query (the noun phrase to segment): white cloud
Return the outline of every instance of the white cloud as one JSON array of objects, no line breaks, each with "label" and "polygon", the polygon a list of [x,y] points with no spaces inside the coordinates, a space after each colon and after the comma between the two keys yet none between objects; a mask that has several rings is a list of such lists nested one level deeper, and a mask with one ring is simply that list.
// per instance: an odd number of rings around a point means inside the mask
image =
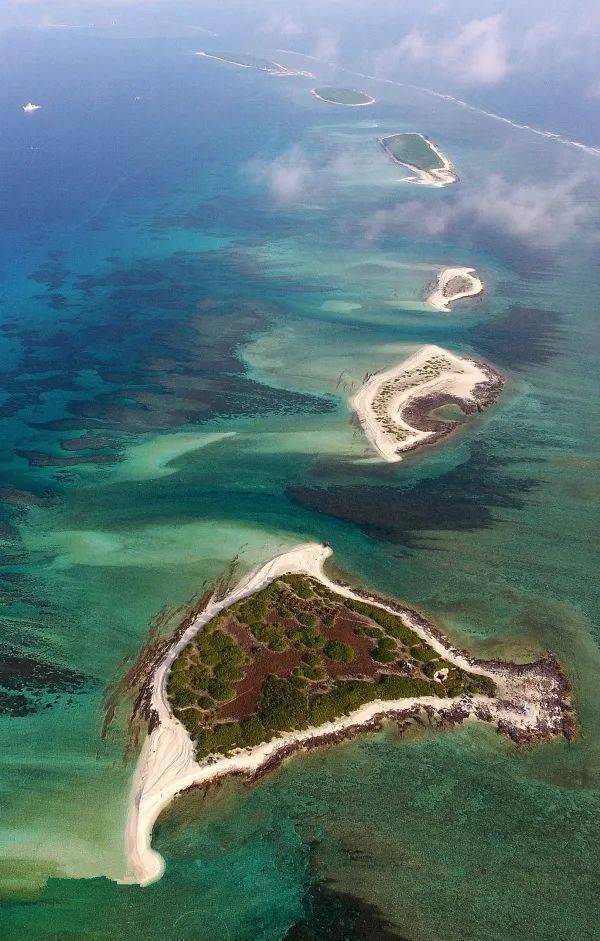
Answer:
[{"label": "white cloud", "polygon": [[502,17],[497,15],[478,20],[473,20],[466,24],[455,38],[445,43],[444,58],[448,65],[456,70],[458,76],[463,82],[474,83],[493,84],[504,78],[508,70],[507,47],[501,28]]},{"label": "white cloud", "polygon": [[592,99],[600,99],[600,80],[599,80],[589,85],[585,91],[586,97]]},{"label": "white cloud", "polygon": [[302,148],[296,145],[271,161],[255,160],[248,164],[247,169],[252,179],[257,183],[267,186],[272,200],[277,206],[284,207],[291,205],[300,201],[304,198],[311,187],[314,170]]},{"label": "white cloud", "polygon": [[304,30],[301,24],[289,14],[284,12],[272,11],[269,15],[264,23],[257,29],[257,33],[275,39],[289,39],[303,34]]},{"label": "white cloud", "polygon": [[509,68],[507,40],[504,35],[501,14],[479,19],[475,19],[468,22],[455,33],[444,38],[434,37],[415,28],[396,44],[376,53],[376,67],[379,72],[386,74],[408,60],[417,63],[427,63],[441,69],[464,84],[495,84],[504,78]]},{"label": "white cloud", "polygon": [[322,28],[317,31],[316,43],[312,53],[315,58],[323,60],[327,62],[332,62],[336,61],[338,55],[339,41],[339,37],[332,30]]},{"label": "white cloud", "polygon": [[397,231],[432,237],[455,234],[475,228],[509,235],[524,243],[540,247],[556,247],[574,236],[591,216],[590,200],[584,197],[590,181],[580,176],[569,177],[558,183],[516,184],[494,174],[480,192],[471,195],[463,194],[451,203],[434,208],[415,200],[400,204],[391,210],[381,210],[365,222],[365,236],[370,240]]}]

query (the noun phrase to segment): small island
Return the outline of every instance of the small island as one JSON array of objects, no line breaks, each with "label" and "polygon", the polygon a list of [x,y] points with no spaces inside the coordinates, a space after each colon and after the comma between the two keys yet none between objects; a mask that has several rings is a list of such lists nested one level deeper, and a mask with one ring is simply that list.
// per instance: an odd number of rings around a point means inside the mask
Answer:
[{"label": "small island", "polygon": [[448,158],[440,151],[434,143],[420,133],[411,132],[392,135],[384,138],[379,138],[379,142],[386,154],[396,163],[407,168],[412,171],[412,175],[404,178],[405,182],[441,187],[457,182],[459,177]]},{"label": "small island", "polygon": [[459,300],[480,295],[484,289],[483,283],[480,278],[476,276],[475,269],[463,267],[444,268],[438,275],[435,287],[427,298],[428,303],[438,310],[444,312],[449,312],[452,304]]},{"label": "small island", "polygon": [[283,77],[298,76],[314,78],[313,72],[291,69],[270,60],[255,56],[251,54],[241,53],[213,52],[200,51],[195,54],[202,57],[215,59],[244,68],[251,68],[263,72]]},{"label": "small island", "polygon": [[332,549],[325,545],[311,542],[275,557],[220,597],[210,592],[178,630],[153,668],[137,699],[145,704],[148,731],[135,778],[126,834],[131,882],[146,884],[162,876],[163,858],[151,848],[152,828],[162,809],[181,791],[239,774],[255,780],[295,751],[335,742],[393,721],[400,731],[420,723],[452,726],[470,719],[488,723],[517,742],[573,734],[568,683],[559,664],[551,657],[524,665],[475,659],[455,647],[429,619],[405,605],[330,580],[322,568]]},{"label": "small island", "polygon": [[312,94],[318,99],[323,102],[351,107],[367,106],[371,105],[375,102],[375,98],[364,93],[351,89],[328,86],[323,86],[312,89]]},{"label": "small island", "polygon": [[449,406],[456,406],[466,415],[485,410],[496,401],[504,385],[504,377],[488,364],[465,357],[457,356],[437,346],[427,345],[404,362],[384,371],[368,377],[361,390],[350,401],[367,438],[380,457],[389,462],[402,461],[402,453],[412,451],[426,444],[433,444],[459,427],[461,422],[434,415],[434,411]]}]

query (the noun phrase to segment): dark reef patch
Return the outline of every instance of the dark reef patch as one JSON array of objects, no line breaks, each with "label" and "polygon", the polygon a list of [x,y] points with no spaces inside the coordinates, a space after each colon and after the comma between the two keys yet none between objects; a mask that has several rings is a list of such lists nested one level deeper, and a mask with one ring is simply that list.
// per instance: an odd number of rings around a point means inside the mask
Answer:
[{"label": "dark reef patch", "polygon": [[306,917],[291,927],[284,937],[284,941],[363,941],[408,941],[408,938],[395,932],[376,907],[353,895],[337,891],[325,882],[312,886],[305,900],[307,912]]},{"label": "dark reef patch", "polygon": [[21,716],[31,714],[56,703],[61,695],[79,692],[90,685],[90,678],[76,671],[49,661],[27,656],[2,653],[0,657],[0,715]]},{"label": "dark reef patch", "polygon": [[533,478],[509,473],[508,468],[512,462],[479,445],[474,447],[468,460],[438,477],[415,480],[394,478],[393,484],[384,483],[378,484],[363,482],[347,485],[335,484],[317,487],[292,486],[287,491],[289,498],[298,505],[354,524],[370,536],[407,547],[426,547],[439,531],[469,531],[491,527],[494,522],[493,509],[521,509],[524,505],[524,499],[536,484]]},{"label": "dark reef patch", "polygon": [[471,332],[471,339],[475,348],[487,356],[495,363],[517,369],[546,364],[556,353],[562,340],[561,315],[555,312],[538,309],[514,306],[504,313],[476,325]]},{"label": "dark reef patch", "polygon": [[[281,312],[277,306],[248,294],[239,297],[232,289],[236,279],[230,254],[176,252],[159,261],[143,259],[131,266],[120,265],[99,274],[79,274],[72,282],[80,300],[43,325],[27,323],[13,313],[0,328],[3,335],[20,344],[19,358],[10,370],[3,372],[0,417],[9,418],[21,414],[30,429],[82,431],[96,427],[106,436],[148,433],[202,422],[218,417],[327,412],[337,407],[335,398],[270,387],[249,377],[237,351]],[[112,459],[108,454],[76,456],[68,443],[60,454],[61,441],[36,446],[28,436],[16,452],[35,466],[61,466],[78,463],[109,463]],[[31,275],[47,287],[46,304],[55,307],[57,289],[68,274],[54,260]],[[61,398],[60,413],[39,418],[38,407],[47,405],[43,394],[53,391],[75,393]]]}]

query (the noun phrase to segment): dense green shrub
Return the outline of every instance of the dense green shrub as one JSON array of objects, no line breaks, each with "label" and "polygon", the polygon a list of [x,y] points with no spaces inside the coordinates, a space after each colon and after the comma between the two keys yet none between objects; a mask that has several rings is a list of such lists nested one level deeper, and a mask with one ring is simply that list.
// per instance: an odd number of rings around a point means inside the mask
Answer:
[{"label": "dense green shrub", "polygon": [[286,574],[279,579],[286,583],[294,592],[298,597],[306,599],[313,597],[313,590],[311,584],[307,578],[303,576],[295,574]]},{"label": "dense green shrub", "polygon": [[327,656],[332,660],[345,663],[351,663],[355,658],[355,652],[352,646],[339,640],[331,640],[326,645],[324,651]]},{"label": "dense green shrub", "polygon": [[196,755],[198,759],[201,759],[209,754],[215,753],[228,754],[234,747],[240,747],[240,743],[242,738],[242,732],[239,723],[235,722],[228,722],[226,723],[218,723],[209,730],[200,730],[198,734],[196,748]]},{"label": "dense green shrub", "polygon": [[254,715],[241,720],[240,725],[242,736],[243,747],[252,747],[269,740],[271,736],[258,716]]},{"label": "dense green shrub", "polygon": [[421,642],[411,647],[411,655],[416,661],[425,662],[439,659],[438,653],[431,647],[423,642]]},{"label": "dense green shrub", "polygon": [[414,644],[419,638],[409,627],[405,625],[401,618],[374,605],[352,599],[345,599],[344,603],[353,610],[369,618],[379,625],[388,633],[401,640],[407,645]]},{"label": "dense green shrub", "polygon": [[268,601],[263,592],[259,592],[240,603],[238,611],[236,615],[241,622],[248,624],[263,620],[267,613],[268,609]]},{"label": "dense green shrub", "polygon": [[222,702],[234,699],[236,694],[234,688],[228,684],[214,677],[207,682],[206,689],[209,695],[215,699]]},{"label": "dense green shrub", "polygon": [[312,628],[317,627],[318,620],[316,616],[310,612],[306,611],[302,611],[297,615],[297,619],[299,623],[307,627]]},{"label": "dense green shrub", "polygon": [[307,650],[303,652],[302,657],[303,662],[309,666],[314,667],[322,666],[324,661],[321,653],[314,650]]},{"label": "dense green shrub", "polygon": [[281,624],[259,623],[252,623],[249,628],[254,637],[260,642],[266,644],[272,649],[276,651],[284,651],[287,647],[286,630],[285,625]]},{"label": "dense green shrub", "polygon": [[306,694],[295,683],[288,679],[273,675],[269,675],[264,681],[261,693],[260,719],[267,728],[279,731],[302,728],[306,726],[308,710]]},{"label": "dense green shrub", "polygon": [[377,683],[357,680],[338,681],[330,692],[315,697],[311,704],[310,713],[311,724],[318,725],[354,711],[366,703],[377,699],[390,700],[429,695],[444,695],[444,691],[440,684],[416,678],[384,675]]},{"label": "dense green shrub", "polygon": [[370,637],[375,638],[379,638],[383,636],[383,631],[379,627],[367,625],[363,627],[363,634]]},{"label": "dense green shrub", "polygon": [[214,678],[223,682],[235,682],[240,680],[244,674],[244,670],[242,666],[231,662],[220,662],[214,669]]},{"label": "dense green shrub", "polygon": [[323,647],[325,640],[323,636],[317,628],[304,627],[301,630],[294,632],[290,635],[293,642],[299,646],[305,648],[309,648],[318,649]]},{"label": "dense green shrub", "polygon": [[371,653],[372,658],[377,662],[386,663],[394,662],[398,657],[398,650],[396,642],[394,639],[383,635],[379,640],[375,648]]},{"label": "dense green shrub", "polygon": [[322,680],[325,674],[321,667],[316,667],[306,666],[302,668],[302,675],[309,680],[313,681],[317,681]]}]

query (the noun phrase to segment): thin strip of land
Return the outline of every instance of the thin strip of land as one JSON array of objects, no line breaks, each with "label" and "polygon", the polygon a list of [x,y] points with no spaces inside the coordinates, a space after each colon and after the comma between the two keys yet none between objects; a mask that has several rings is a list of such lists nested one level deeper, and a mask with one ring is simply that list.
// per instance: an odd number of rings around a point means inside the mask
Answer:
[{"label": "thin strip of land", "polygon": [[[525,665],[477,660],[452,645],[432,622],[408,607],[330,581],[322,567],[332,549],[313,542],[276,557],[244,579],[222,599],[212,596],[192,620],[185,623],[153,670],[146,693],[149,706],[149,732],[140,757],[133,788],[126,834],[130,881],[145,884],[162,876],[163,858],[151,848],[152,827],[158,816],[175,795],[190,787],[207,785],[230,774],[256,779],[294,751],[336,741],[380,726],[385,719],[403,725],[426,720],[452,725],[472,718],[489,723],[518,742],[573,734],[568,683],[558,663],[550,658]],[[199,685],[205,690],[196,706],[203,715],[199,726],[184,690],[195,694]],[[289,661],[293,654],[302,666],[300,671]],[[233,695],[216,684],[233,685]],[[265,658],[270,672],[263,679]]]},{"label": "thin strip of land", "polygon": [[438,310],[444,312],[449,312],[452,304],[462,299],[480,295],[484,289],[483,281],[475,274],[475,269],[463,267],[451,267],[444,269],[438,274],[434,290],[430,293],[427,299],[428,303]]},{"label": "thin strip of land", "polygon": [[504,384],[503,376],[487,363],[455,355],[437,346],[427,345],[404,362],[368,377],[361,390],[350,401],[367,438],[380,457],[389,462],[401,461],[402,454],[436,442],[458,428],[461,423],[433,416],[432,412],[445,406],[455,405],[466,415],[485,410],[498,398]]},{"label": "thin strip of land", "polygon": [[442,187],[459,181],[459,176],[447,156],[430,140],[420,133],[411,132],[395,134],[384,138],[379,138],[380,145],[393,162],[405,167],[411,171],[411,176],[404,177],[402,181],[423,185]]},{"label": "thin strip of land", "polygon": [[249,68],[281,77],[299,76],[310,78],[314,78],[314,74],[308,71],[292,69],[273,61],[245,53],[208,52],[204,51],[200,51],[195,54],[202,57],[215,59],[224,62],[243,68]]}]

